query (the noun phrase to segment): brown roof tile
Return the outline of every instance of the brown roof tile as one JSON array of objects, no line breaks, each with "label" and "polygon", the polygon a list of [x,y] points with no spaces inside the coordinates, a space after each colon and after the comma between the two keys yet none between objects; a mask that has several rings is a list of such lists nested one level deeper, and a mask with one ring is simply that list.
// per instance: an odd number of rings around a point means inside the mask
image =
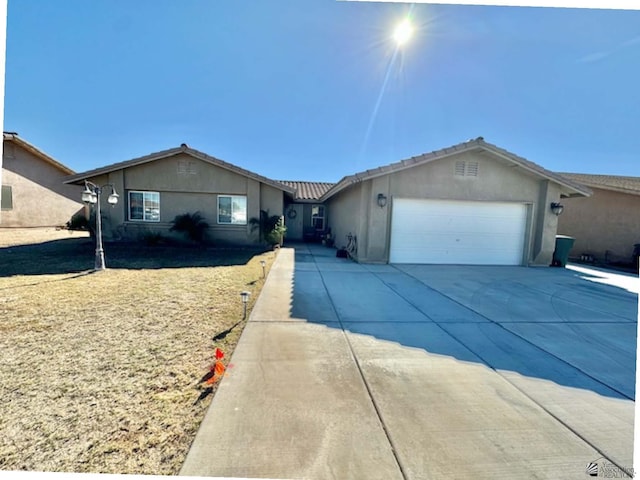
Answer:
[{"label": "brown roof tile", "polygon": [[622,192],[640,196],[640,177],[605,175],[570,173],[560,173],[560,175],[564,177],[593,188],[598,188]]},{"label": "brown roof tile", "polygon": [[334,183],[322,182],[292,181],[279,181],[279,182],[291,188],[295,189],[295,194],[294,199],[298,201],[318,201],[330,188],[334,186]]}]

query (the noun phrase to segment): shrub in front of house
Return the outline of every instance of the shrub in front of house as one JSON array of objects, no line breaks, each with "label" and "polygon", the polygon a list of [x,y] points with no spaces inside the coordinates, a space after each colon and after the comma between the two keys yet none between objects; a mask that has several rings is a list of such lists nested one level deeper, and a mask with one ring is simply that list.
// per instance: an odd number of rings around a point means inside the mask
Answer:
[{"label": "shrub in front of house", "polygon": [[259,218],[254,217],[249,220],[252,231],[259,230],[259,234],[260,240],[265,242],[270,245],[277,245],[281,244],[284,235],[287,229],[284,223],[284,217],[277,215],[269,216],[269,212],[261,209]]},{"label": "shrub in front of house", "polygon": [[70,220],[66,224],[66,228],[71,231],[88,231],[91,238],[95,239],[95,212],[91,211],[89,220],[88,220],[83,212],[79,212],[73,215]]},{"label": "shrub in front of house", "polygon": [[156,246],[162,244],[166,240],[163,234],[157,231],[146,230],[140,234],[139,238],[141,242],[148,246]]},{"label": "shrub in front of house", "polygon": [[187,213],[176,216],[172,222],[172,226],[169,231],[175,231],[183,234],[190,240],[199,243],[204,243],[205,239],[205,235],[209,225],[198,211],[194,213]]}]

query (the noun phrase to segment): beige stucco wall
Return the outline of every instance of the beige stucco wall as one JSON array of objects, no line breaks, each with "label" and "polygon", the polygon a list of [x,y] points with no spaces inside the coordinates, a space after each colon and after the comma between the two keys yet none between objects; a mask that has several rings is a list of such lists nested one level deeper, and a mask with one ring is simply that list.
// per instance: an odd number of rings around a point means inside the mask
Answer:
[{"label": "beige stucco wall", "polygon": [[[271,186],[220,167],[196,159],[186,154],[179,154],[171,157],[117,171],[90,180],[98,184],[113,183],[120,196],[120,203],[113,208],[106,205],[106,194],[102,206],[105,238],[109,240],[137,240],[146,232],[158,232],[166,236],[181,238],[179,234],[169,231],[173,220],[177,215],[199,211],[210,225],[207,234],[208,239],[215,244],[251,245],[258,242],[258,230],[251,231],[251,225],[232,225],[218,224],[218,195],[247,195],[247,219],[258,218],[261,209],[268,210],[270,215],[283,215],[283,195],[281,191]],[[128,219],[128,192],[133,190],[160,192],[160,222],[132,221]],[[187,173],[179,173],[179,165],[185,165],[185,162],[191,162]]]},{"label": "beige stucco wall", "polygon": [[12,186],[13,209],[0,211],[0,227],[29,227],[64,226],[74,214],[83,208],[81,197],[82,187],[64,184],[62,179],[69,175],[10,141],[4,141],[3,149],[2,184]]},{"label": "beige stucco wall", "polygon": [[[390,218],[394,198],[407,198],[515,202],[526,204],[528,209],[527,232],[523,264],[550,265],[554,248],[557,220],[546,204],[560,199],[561,190],[559,186],[489,154],[468,152],[365,181],[348,188],[329,200],[330,218],[329,224],[336,234],[338,248],[349,231],[358,231],[358,261],[374,263],[387,262],[389,255]],[[459,160],[479,162],[479,175],[475,177],[460,177],[454,175],[455,163]],[[382,192],[388,199],[387,207],[381,208],[377,205],[377,195]]]},{"label": "beige stucco wall", "polygon": [[330,198],[325,204],[328,218],[328,225],[331,229],[332,234],[335,241],[335,247],[339,249],[347,246],[347,235],[350,233],[360,239],[361,234],[360,229],[360,225],[363,215],[361,212],[361,184],[357,184],[340,192],[336,195]]},{"label": "beige stucco wall", "polygon": [[558,233],[576,238],[570,256],[578,256],[584,253],[594,255],[599,262],[605,262],[605,253],[609,251],[608,259],[612,261],[631,261],[633,250],[633,245],[640,242],[640,196],[611,191],[592,187],[593,196],[586,198],[562,199],[565,207],[563,214],[559,218]]}]

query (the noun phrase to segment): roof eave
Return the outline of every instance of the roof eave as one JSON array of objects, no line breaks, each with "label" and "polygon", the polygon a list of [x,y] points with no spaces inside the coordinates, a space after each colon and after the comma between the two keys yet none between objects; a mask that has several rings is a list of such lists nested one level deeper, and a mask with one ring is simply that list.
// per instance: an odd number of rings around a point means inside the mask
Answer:
[{"label": "roof eave", "polygon": [[180,153],[185,153],[197,159],[255,180],[286,192],[294,194],[296,190],[287,186],[221,160],[194,149],[187,147],[179,147],[151,154],[133,159],[77,174],[67,178],[63,183],[69,183],[80,184],[85,180],[89,178],[110,173],[119,170],[136,166],[176,155]]},{"label": "roof eave", "polygon": [[37,157],[69,175],[75,174],[75,171],[54,159],[44,152],[20,137],[15,133],[3,132],[3,140],[13,142]]},{"label": "roof eave", "polygon": [[573,197],[580,196],[588,197],[592,195],[592,192],[587,188],[582,185],[565,178],[560,175],[540,167],[536,168],[532,168],[528,163],[532,163],[522,158],[494,145],[482,141],[482,148],[500,157],[505,158],[516,164],[521,168],[529,172],[554,182],[573,191],[573,193],[566,194],[564,195]]},{"label": "roof eave", "polygon": [[480,136],[479,138],[449,147],[406,159],[385,166],[344,177],[331,189],[322,196],[320,200],[324,202],[341,191],[357,183],[404,170],[462,153],[477,150],[483,150],[505,159],[531,173],[556,183],[570,190],[565,196],[581,196],[588,197],[593,194],[588,188],[538,166],[535,168],[529,165],[529,161],[485,141]]}]

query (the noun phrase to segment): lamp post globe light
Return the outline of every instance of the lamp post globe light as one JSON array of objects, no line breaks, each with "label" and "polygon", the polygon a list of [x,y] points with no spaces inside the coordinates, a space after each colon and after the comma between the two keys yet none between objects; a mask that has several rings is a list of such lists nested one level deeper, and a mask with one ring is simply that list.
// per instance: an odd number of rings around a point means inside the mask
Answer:
[{"label": "lamp post globe light", "polygon": [[94,270],[101,271],[106,268],[105,263],[102,235],[101,202],[101,197],[104,188],[109,187],[111,192],[106,201],[112,206],[118,203],[119,196],[112,184],[107,184],[99,186],[85,179],[85,189],[82,194],[82,201],[87,204],[95,206],[96,210],[96,245]]}]

